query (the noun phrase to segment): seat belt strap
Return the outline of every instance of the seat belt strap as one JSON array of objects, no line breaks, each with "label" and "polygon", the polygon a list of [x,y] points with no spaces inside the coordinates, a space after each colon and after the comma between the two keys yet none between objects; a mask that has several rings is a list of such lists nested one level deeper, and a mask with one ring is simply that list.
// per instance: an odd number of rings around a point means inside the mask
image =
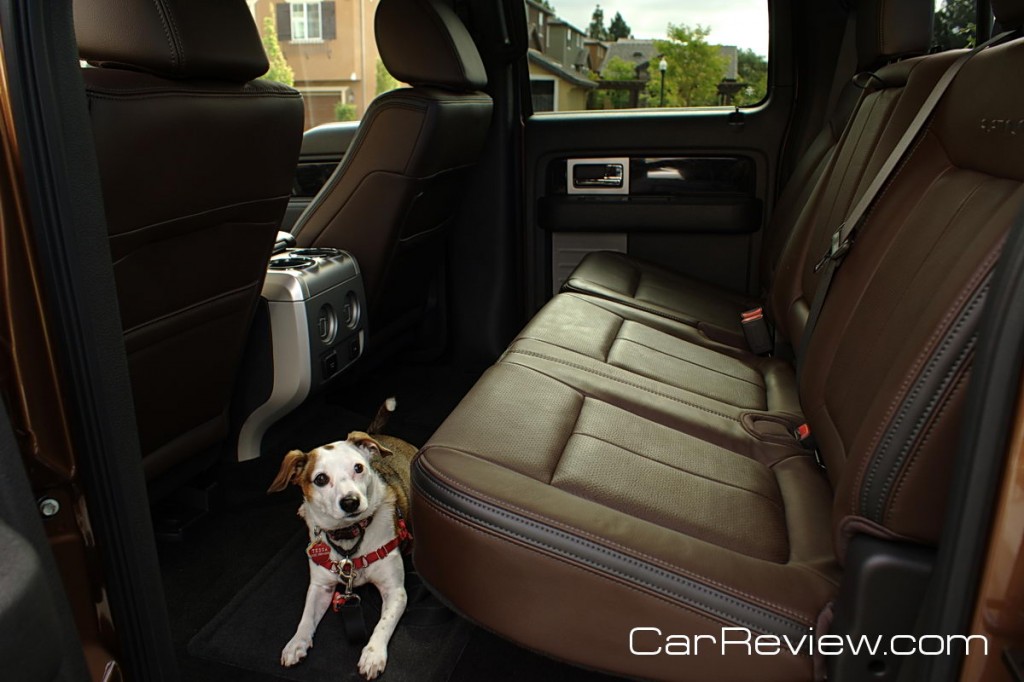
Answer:
[{"label": "seat belt strap", "polygon": [[1018,31],[1006,31],[994,37],[962,55],[947,68],[894,148],[854,207],[832,235],[828,251],[814,269],[821,275],[797,352],[797,374],[801,376],[808,347],[836,271],[850,249],[852,242],[866,215],[930,118],[941,99],[959,72],[971,58],[985,49],[1016,35]]}]

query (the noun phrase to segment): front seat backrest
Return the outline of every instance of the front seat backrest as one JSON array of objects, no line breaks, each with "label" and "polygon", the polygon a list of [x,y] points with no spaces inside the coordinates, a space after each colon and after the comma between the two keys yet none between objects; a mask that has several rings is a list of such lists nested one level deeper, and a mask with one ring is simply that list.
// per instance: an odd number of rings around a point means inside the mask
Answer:
[{"label": "front seat backrest", "polygon": [[386,93],[373,100],[342,163],[293,228],[299,246],[341,247],[356,256],[367,290],[372,351],[378,351],[422,321],[444,260],[444,236],[466,190],[468,176],[479,158],[491,119],[492,99],[479,91],[487,85],[486,72],[472,38],[451,8],[436,0],[380,0],[375,19],[376,38],[383,63],[394,77],[411,86]]},{"label": "front seat backrest", "polygon": [[73,12],[80,57],[91,64],[83,70],[104,201],[146,476],[151,480],[186,460],[195,467],[199,455],[215,455],[213,447],[226,436],[232,389],[273,244],[290,192],[303,127],[303,104],[296,90],[257,78],[269,68],[254,21],[244,0],[75,0]]}]

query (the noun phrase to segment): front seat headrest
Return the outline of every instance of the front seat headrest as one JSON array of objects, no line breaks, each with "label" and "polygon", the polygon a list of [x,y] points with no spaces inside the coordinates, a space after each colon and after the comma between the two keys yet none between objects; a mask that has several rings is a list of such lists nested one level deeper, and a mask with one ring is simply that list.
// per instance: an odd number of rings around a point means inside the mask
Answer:
[{"label": "front seat headrest", "polygon": [[875,68],[896,58],[925,54],[931,48],[934,0],[903,0],[896,2],[889,0],[859,0],[856,7],[858,68],[862,70]]},{"label": "front seat headrest", "polygon": [[1020,28],[1024,25],[1024,0],[991,0],[991,6],[993,14],[996,20],[1004,30]]},{"label": "front seat headrest", "polygon": [[414,86],[431,86],[458,91],[469,92],[483,89],[487,83],[486,72],[477,48],[464,25],[452,9],[438,0],[381,0],[376,13],[375,30],[379,53],[386,68],[398,80]]},{"label": "front seat headrest", "polygon": [[255,22],[244,0],[75,0],[73,5],[75,28],[80,57],[88,62],[148,72],[171,79],[202,79],[246,82],[267,73],[269,66]]}]

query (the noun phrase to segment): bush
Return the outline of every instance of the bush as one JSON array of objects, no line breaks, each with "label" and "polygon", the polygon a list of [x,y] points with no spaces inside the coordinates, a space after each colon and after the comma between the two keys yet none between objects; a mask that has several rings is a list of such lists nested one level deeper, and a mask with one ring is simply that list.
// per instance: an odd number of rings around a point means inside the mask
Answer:
[{"label": "bush", "polygon": [[339,100],[334,109],[336,121],[351,121],[356,120],[356,108],[354,104],[349,104]]}]

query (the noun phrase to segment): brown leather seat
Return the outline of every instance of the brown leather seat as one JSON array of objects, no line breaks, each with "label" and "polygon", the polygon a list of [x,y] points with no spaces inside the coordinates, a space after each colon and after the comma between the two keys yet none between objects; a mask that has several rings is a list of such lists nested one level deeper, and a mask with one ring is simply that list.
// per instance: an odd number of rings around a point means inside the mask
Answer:
[{"label": "brown leather seat", "polygon": [[[926,53],[930,47],[933,4],[925,0],[895,3],[867,0],[855,4],[859,75],[851,80],[826,124],[806,151],[780,197],[766,231],[760,266],[762,297],[737,294],[656,265],[618,253],[600,252],[589,253],[567,280],[563,289],[604,297],[699,327],[710,339],[746,349],[746,342],[740,324],[740,313],[765,304],[774,318],[772,293],[777,289],[795,289],[793,267],[803,265],[795,252],[808,242],[805,232],[849,209],[866,186],[866,155],[876,149],[879,135],[910,84],[910,75],[920,60],[895,61],[908,56]],[[914,113],[942,71],[941,61],[954,58],[947,54],[943,59],[927,61],[926,73],[917,74],[902,110]],[[857,144],[848,148],[846,158],[836,158],[834,151],[849,120],[856,120],[856,126],[848,133]],[[885,140],[879,164],[898,139],[899,130],[890,129],[896,138]],[[837,224],[824,225],[824,234],[830,234]],[[872,89],[861,100],[859,95],[866,85]],[[818,207],[819,213],[808,213],[807,206]],[[864,77],[872,71],[876,78]]]},{"label": "brown leather seat", "polygon": [[145,470],[150,479],[186,462],[194,464],[227,434],[229,404],[243,348],[275,238],[288,198],[301,139],[303,108],[299,93],[279,84],[256,79],[269,68],[258,33],[246,4],[240,0],[218,2],[75,0],[74,9],[79,52],[92,66],[83,69],[101,180]]},{"label": "brown leather seat", "polygon": [[327,246],[345,249],[355,256],[362,272],[368,299],[370,340],[368,350],[379,354],[410,337],[409,331],[422,324],[429,304],[439,296],[445,255],[445,237],[465,193],[469,176],[481,153],[492,114],[492,99],[480,91],[488,83],[483,63],[467,30],[449,6],[438,0],[382,0],[377,8],[375,28],[381,58],[391,75],[413,87],[395,90],[377,97],[368,109],[348,153],[326,185],[301,216],[292,230],[300,246]]},{"label": "brown leather seat", "polygon": [[[724,626],[798,640],[827,631],[849,539],[860,534],[934,547],[939,538],[981,311],[1001,245],[1024,202],[1024,138],[975,124],[998,110],[1003,119],[1024,119],[1024,89],[1003,87],[1024,67],[1024,38],[981,52],[962,69],[897,173],[879,197],[834,282],[809,345],[799,382],[787,364],[710,341],[694,327],[623,303],[579,294],[560,294],[543,309],[423,448],[413,467],[416,567],[424,578],[467,616],[522,645],[588,667],[634,677],[670,680],[810,680],[820,676],[822,662],[803,650],[758,657],[739,646],[721,647]],[[842,197],[874,173],[889,136],[904,130],[915,75],[944,70],[950,56],[937,54],[912,64],[905,89],[882,119],[863,106],[854,122],[866,135],[842,142],[836,158],[860,157],[862,173],[841,174],[827,194]],[[1024,2],[995,3],[1000,21],[1019,26],[1024,18]],[[799,338],[805,321],[795,304],[779,320],[787,336]],[[793,433],[802,420],[810,424],[824,468]],[[690,646],[685,657],[665,655],[671,635],[686,635]],[[813,239],[813,229],[795,239]]]}]

